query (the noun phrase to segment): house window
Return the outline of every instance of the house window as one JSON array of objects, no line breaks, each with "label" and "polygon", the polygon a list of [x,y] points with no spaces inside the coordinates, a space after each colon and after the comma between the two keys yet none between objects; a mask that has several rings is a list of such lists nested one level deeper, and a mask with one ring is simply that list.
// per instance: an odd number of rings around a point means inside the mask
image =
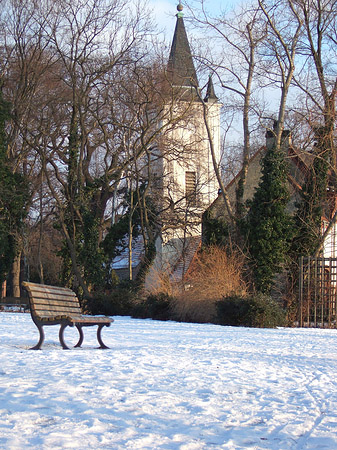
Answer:
[{"label": "house window", "polygon": [[196,173],[194,172],[188,171],[186,172],[185,173],[185,193],[186,199],[188,204],[192,205],[196,205]]}]

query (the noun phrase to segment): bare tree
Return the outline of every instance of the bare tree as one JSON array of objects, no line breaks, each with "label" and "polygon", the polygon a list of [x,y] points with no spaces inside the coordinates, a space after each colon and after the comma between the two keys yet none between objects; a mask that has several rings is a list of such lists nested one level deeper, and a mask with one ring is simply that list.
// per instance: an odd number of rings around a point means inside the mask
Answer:
[{"label": "bare tree", "polygon": [[[120,80],[118,97],[122,104],[118,111],[123,111],[123,120],[120,120],[119,128],[122,135],[127,156],[124,160],[124,176],[129,179],[129,214],[137,210],[141,235],[145,252],[138,277],[142,281],[155,256],[155,242],[160,235],[179,233],[200,225],[200,208],[195,200],[202,197],[202,180],[196,180],[196,190],[189,195],[174,181],[173,164],[181,164],[188,167],[189,161],[198,158],[196,140],[200,144],[197,133],[192,133],[193,139],[180,139],[184,129],[188,135],[195,120],[195,101],[188,99],[168,82],[163,64],[151,63],[142,66],[138,64],[134,66],[134,70],[128,72],[126,78]],[[129,256],[131,252],[130,236],[131,224],[129,221]],[[129,272],[131,275],[131,261],[129,257]]]},{"label": "bare tree", "polygon": [[[139,44],[142,36],[148,31],[145,21],[145,14],[140,4],[133,10],[122,1],[118,0],[108,3],[103,0],[83,3],[62,0],[55,4],[52,15],[48,17],[48,32],[52,48],[59,64],[59,82],[66,94],[63,98],[66,115],[51,125],[58,128],[59,136],[51,144],[51,151],[44,155],[45,161],[45,171],[49,187],[57,206],[58,216],[71,258],[72,270],[86,295],[90,295],[87,285],[93,282],[85,268],[89,257],[84,258],[79,251],[82,245],[81,241],[90,230],[98,234],[95,241],[97,265],[99,265],[99,243],[102,238],[107,203],[113,194],[113,184],[121,177],[122,169],[119,165],[124,150],[111,108],[117,103],[108,106],[109,91],[113,92],[113,86],[124,66],[129,64],[136,56],[141,57]],[[94,252],[92,247],[90,254]]]},{"label": "bare tree", "polygon": [[[198,2],[199,10],[191,6],[190,11],[196,24],[212,36],[212,48],[201,48],[202,52],[197,55],[202,65],[215,74],[215,78],[223,89],[219,95],[224,104],[224,110],[226,114],[235,114],[235,120],[231,120],[231,128],[227,134],[231,136],[239,120],[242,124],[242,137],[240,173],[237,185],[235,198],[231,198],[226,191],[219,167],[214,167],[229,217],[234,224],[235,218],[240,218],[244,212],[243,200],[246,180],[250,157],[252,153],[251,144],[251,136],[258,123],[257,106],[258,96],[252,94],[257,91],[259,81],[257,67],[258,49],[262,44],[266,36],[266,29],[262,19],[263,15],[259,7],[246,7],[235,11],[225,12],[216,17],[207,12],[207,2],[203,0]],[[204,103],[205,123],[207,123],[207,109]]]},{"label": "bare tree", "polygon": [[[2,61],[0,69],[6,98],[10,101],[12,109],[11,122],[8,129],[9,139],[8,156],[12,162],[13,171],[23,174],[30,182],[31,199],[37,189],[36,172],[32,178],[34,167],[34,159],[30,152],[31,148],[28,142],[28,131],[32,122],[32,114],[36,109],[37,105],[36,98],[39,94],[40,83],[50,62],[45,51],[48,46],[48,40],[44,35],[43,31],[45,24],[44,20],[39,20],[39,2],[17,2],[6,0],[2,2],[0,18],[1,24],[1,45]],[[21,232],[16,235],[17,252],[12,271],[13,296],[20,296],[20,267],[22,251],[24,247],[24,240]]]},{"label": "bare tree", "polygon": [[284,9],[284,4],[281,2],[277,3],[271,2],[269,3],[263,0],[258,0],[261,9],[266,19],[267,31],[267,38],[265,42],[263,59],[266,67],[265,74],[271,81],[279,86],[280,90],[280,98],[277,116],[277,125],[275,131],[275,147],[279,150],[281,143],[282,135],[287,107],[287,102],[290,88],[292,84],[295,72],[295,63],[301,35],[303,22],[298,10],[290,4],[290,12]]},{"label": "bare tree", "polygon": [[295,2],[293,8],[297,7],[299,10],[304,23],[305,33],[303,44],[303,53],[310,58],[308,65],[309,72],[313,64],[316,74],[316,80],[310,77],[310,87],[299,81],[298,84],[305,93],[309,100],[319,112],[321,117],[317,117],[317,121],[325,128],[324,147],[331,152],[331,165],[336,172],[336,149],[334,143],[334,135],[336,116],[335,105],[337,86],[336,65],[334,61],[336,54],[337,35],[336,32],[337,26],[336,17],[337,9],[336,2],[328,0],[323,2],[319,1],[315,1],[309,2],[300,0]]}]

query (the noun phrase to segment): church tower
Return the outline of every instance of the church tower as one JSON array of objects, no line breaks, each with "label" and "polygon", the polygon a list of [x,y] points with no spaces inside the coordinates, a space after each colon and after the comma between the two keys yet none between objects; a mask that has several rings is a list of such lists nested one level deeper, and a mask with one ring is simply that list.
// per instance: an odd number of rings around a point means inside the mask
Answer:
[{"label": "church tower", "polygon": [[[206,95],[202,98],[201,93],[183,18],[183,6],[179,3],[175,29],[168,62],[166,78],[170,86],[171,95],[166,106],[172,113],[177,125],[169,128],[159,146],[159,163],[156,171],[161,181],[162,197],[166,212],[163,216],[163,223],[160,241],[157,246],[157,262],[164,266],[175,267],[188,247],[201,241],[201,228],[202,214],[218,195],[218,184],[215,176],[214,162],[219,163],[220,159],[220,111],[221,105],[215,94],[213,83],[210,76],[208,82]],[[213,155],[211,150],[210,135],[213,149]],[[207,116],[207,128],[205,122]]]},{"label": "church tower", "polygon": [[[207,85],[206,93],[202,94],[199,84],[185,27],[183,16],[183,7],[180,2],[177,7],[176,24],[166,70],[159,79],[159,101],[153,106],[155,128],[157,137],[155,145],[149,151],[150,159],[145,158],[144,175],[149,177],[149,193],[157,209],[156,236],[156,251],[155,258],[146,274],[145,285],[149,290],[160,287],[162,274],[169,275],[171,279],[178,282],[182,281],[201,242],[201,226],[203,213],[218,196],[218,183],[215,175],[214,164],[220,164],[220,113],[221,105],[215,94],[213,83],[210,76]],[[125,249],[113,262],[112,267],[121,278],[125,278],[132,273],[136,276],[144,254],[143,236],[141,235],[132,242],[132,249]]]}]

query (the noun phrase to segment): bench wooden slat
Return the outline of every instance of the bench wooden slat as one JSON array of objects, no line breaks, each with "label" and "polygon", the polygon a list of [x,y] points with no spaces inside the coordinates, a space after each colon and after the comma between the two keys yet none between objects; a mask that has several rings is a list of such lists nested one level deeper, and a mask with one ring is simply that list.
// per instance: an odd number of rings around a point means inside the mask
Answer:
[{"label": "bench wooden slat", "polygon": [[78,308],[66,308],[58,306],[54,306],[51,308],[39,307],[38,305],[34,305],[33,308],[33,310],[37,313],[43,311],[52,313],[56,312],[57,313],[64,312],[70,315],[71,314],[82,314],[82,311]]},{"label": "bench wooden slat", "polygon": [[80,311],[78,312],[82,313],[80,306],[70,303],[58,303],[54,301],[56,300],[51,300],[47,301],[45,300],[43,301],[37,301],[33,304],[32,305],[33,308],[49,310],[53,309],[54,307],[63,308],[67,309],[67,310],[71,309],[75,311]]},{"label": "bench wooden slat", "polygon": [[45,310],[49,311],[54,310],[60,311],[61,310],[73,311],[75,313],[79,312],[78,313],[82,314],[82,312],[80,308],[75,306],[67,305],[62,305],[52,304],[48,305],[44,304],[40,305],[41,304],[36,304],[33,306],[34,310]]},{"label": "bench wooden slat", "polygon": [[79,309],[81,312],[79,305],[73,302],[58,302],[57,299],[49,299],[51,300],[43,299],[38,299],[34,301],[34,306],[39,306],[37,307],[48,309],[54,307],[52,306],[57,306],[63,308],[68,308]]},{"label": "bench wooden slat", "polygon": [[54,299],[50,298],[51,299],[43,298],[34,298],[34,304],[43,306],[43,305],[47,308],[53,305],[57,305],[63,307],[63,306],[68,307],[80,308],[78,300],[77,302],[76,302],[64,300],[65,301],[60,301],[59,299],[55,298]]},{"label": "bench wooden slat", "polygon": [[32,290],[31,293],[34,297],[35,298],[56,298],[61,300],[63,299],[67,299],[70,301],[78,302],[76,295],[71,295],[65,292],[66,293],[56,292],[54,293],[50,292],[46,292],[36,291]]},{"label": "bench wooden slat", "polygon": [[61,298],[62,297],[43,296],[45,297],[39,296],[34,296],[34,302],[38,302],[42,303],[44,302],[53,301],[59,304],[68,304],[79,305],[79,302],[77,298],[74,299],[65,297]]},{"label": "bench wooden slat", "polygon": [[57,291],[66,293],[70,293],[74,296],[76,297],[76,294],[72,290],[68,288],[55,286],[40,284],[28,282],[24,282],[24,286],[28,288],[32,291],[49,292],[55,292]]},{"label": "bench wooden slat", "polygon": [[77,318],[75,317],[71,317],[70,320],[71,321],[75,324],[77,323],[92,324],[104,324],[112,321],[110,318],[93,316],[89,316],[81,315],[83,316]]},{"label": "bench wooden slat", "polygon": [[41,320],[50,322],[62,320],[67,320],[75,325],[80,324],[86,325],[87,324],[93,325],[104,324],[109,324],[113,321],[111,319],[103,317],[89,316],[79,316],[79,317],[63,315],[56,315],[58,314],[52,315],[45,315],[41,316],[37,315],[37,317]]},{"label": "bench wooden slat", "polygon": [[78,306],[79,302],[78,299],[76,297],[56,296],[55,296],[48,294],[43,295],[39,294],[37,295],[33,293],[31,293],[34,303],[35,301],[44,300],[54,300],[61,304],[63,304],[63,302],[67,302],[77,304]]},{"label": "bench wooden slat", "polygon": [[66,301],[62,302],[58,301],[58,299],[34,299],[34,305],[38,305],[47,309],[55,305],[62,307],[69,307],[76,308],[80,308],[79,304],[75,302],[70,302]]},{"label": "bench wooden slat", "polygon": [[66,315],[65,315],[49,314],[51,315],[45,314],[42,315],[36,314],[36,317],[39,321],[44,322],[53,322],[60,323],[60,321],[67,320],[68,320],[68,316]]}]

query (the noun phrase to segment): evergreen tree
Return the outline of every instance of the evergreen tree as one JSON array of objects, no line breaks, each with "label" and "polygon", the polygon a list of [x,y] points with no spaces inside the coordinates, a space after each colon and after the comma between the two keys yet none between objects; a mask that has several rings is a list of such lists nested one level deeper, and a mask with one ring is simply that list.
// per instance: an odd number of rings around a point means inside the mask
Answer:
[{"label": "evergreen tree", "polygon": [[216,218],[212,217],[210,209],[207,209],[204,213],[202,218],[203,230],[202,229],[203,245],[208,246],[227,247],[229,240],[229,228],[228,224],[225,219],[221,218]]},{"label": "evergreen tree", "polygon": [[6,131],[6,124],[10,117],[10,104],[3,99],[1,87],[0,88],[0,284],[5,280],[15,257],[16,245],[15,233],[19,233],[23,223],[24,213],[24,209],[27,199],[27,187],[24,179],[22,175],[13,172],[7,152],[8,147],[8,143]]},{"label": "evergreen tree", "polygon": [[292,220],[286,209],[289,199],[289,194],[287,186],[287,165],[284,158],[284,151],[272,147],[266,151],[266,153],[261,162],[262,168],[262,176],[258,187],[250,204],[250,210],[245,223],[253,273],[256,289],[264,293],[270,292],[275,275],[281,271],[282,267],[286,260],[293,232]]}]

